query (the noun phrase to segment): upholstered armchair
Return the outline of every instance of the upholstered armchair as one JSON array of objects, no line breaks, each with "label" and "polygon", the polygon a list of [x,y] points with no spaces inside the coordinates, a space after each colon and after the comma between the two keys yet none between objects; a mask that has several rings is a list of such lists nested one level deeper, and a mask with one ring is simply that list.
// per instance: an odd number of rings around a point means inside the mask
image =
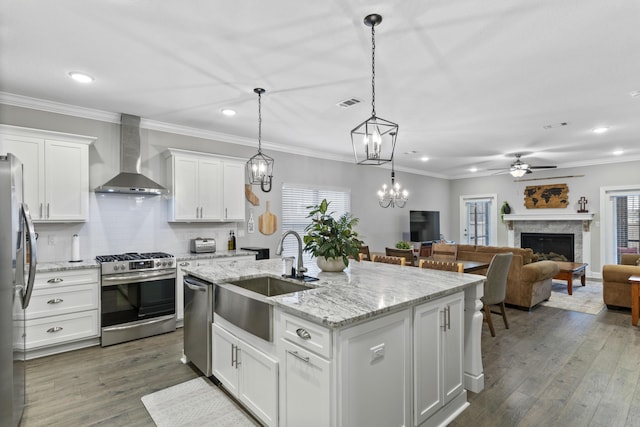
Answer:
[{"label": "upholstered armchair", "polygon": [[607,306],[631,308],[631,288],[628,280],[630,276],[636,275],[640,275],[640,254],[622,254],[620,264],[616,265],[604,265],[602,270],[603,282],[603,298],[604,302]]}]

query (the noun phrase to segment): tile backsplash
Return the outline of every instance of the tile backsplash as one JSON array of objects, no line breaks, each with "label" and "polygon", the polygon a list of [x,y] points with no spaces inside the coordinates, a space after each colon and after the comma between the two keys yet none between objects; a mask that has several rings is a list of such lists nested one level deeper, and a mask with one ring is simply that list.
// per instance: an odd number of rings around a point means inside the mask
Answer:
[{"label": "tile backsplash", "polygon": [[83,260],[91,259],[98,255],[114,254],[128,252],[140,252],[161,251],[177,254],[189,252],[189,240],[196,237],[215,238],[218,249],[226,249],[229,233],[232,229],[238,238],[238,223],[167,223],[167,200],[160,196],[146,196],[115,194],[100,194],[90,193],[90,220],[85,223],[36,223],[35,227],[38,234],[38,259],[43,262],[65,261],[71,259],[72,245],[72,236],[78,233],[80,242],[80,255]]}]

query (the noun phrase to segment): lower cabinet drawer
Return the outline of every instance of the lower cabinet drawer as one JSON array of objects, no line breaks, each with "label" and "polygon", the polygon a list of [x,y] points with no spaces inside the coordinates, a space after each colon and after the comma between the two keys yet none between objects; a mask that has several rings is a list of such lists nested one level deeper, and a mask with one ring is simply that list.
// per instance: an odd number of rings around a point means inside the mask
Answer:
[{"label": "lower cabinet drawer", "polygon": [[286,339],[304,348],[314,352],[328,359],[331,357],[331,330],[299,318],[283,313],[282,318],[281,326],[284,330],[282,332],[282,336]]},{"label": "lower cabinet drawer", "polygon": [[99,336],[98,327],[98,310],[90,310],[90,311],[26,320],[26,350],[87,338]]},{"label": "lower cabinet drawer", "polygon": [[66,314],[82,311],[93,310],[98,308],[98,284],[81,285],[56,287],[49,289],[34,289],[30,302],[25,314],[27,319],[33,319],[48,316]]}]

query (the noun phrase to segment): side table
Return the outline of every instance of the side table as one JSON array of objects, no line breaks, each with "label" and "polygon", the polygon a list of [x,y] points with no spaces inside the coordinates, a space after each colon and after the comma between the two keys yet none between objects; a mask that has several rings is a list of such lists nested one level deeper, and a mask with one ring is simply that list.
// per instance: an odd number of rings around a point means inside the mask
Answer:
[{"label": "side table", "polygon": [[640,276],[632,276],[628,278],[631,285],[632,310],[632,325],[637,327],[639,318],[640,310]]}]

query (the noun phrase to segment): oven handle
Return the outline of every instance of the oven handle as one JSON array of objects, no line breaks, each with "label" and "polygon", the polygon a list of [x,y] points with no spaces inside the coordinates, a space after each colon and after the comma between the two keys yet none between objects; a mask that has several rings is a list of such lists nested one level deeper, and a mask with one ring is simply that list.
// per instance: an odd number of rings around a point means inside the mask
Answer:
[{"label": "oven handle", "polygon": [[129,324],[121,326],[117,326],[103,327],[102,330],[104,332],[124,330],[135,328],[142,326],[163,322],[175,317],[175,315],[169,315],[167,316],[157,317],[151,320],[146,321],[142,322],[136,322],[133,324]]},{"label": "oven handle", "polygon": [[106,286],[131,283],[152,281],[162,279],[176,279],[176,272],[174,271],[168,273],[165,271],[159,271],[161,272],[147,273],[140,273],[121,276],[102,276],[102,285]]}]

